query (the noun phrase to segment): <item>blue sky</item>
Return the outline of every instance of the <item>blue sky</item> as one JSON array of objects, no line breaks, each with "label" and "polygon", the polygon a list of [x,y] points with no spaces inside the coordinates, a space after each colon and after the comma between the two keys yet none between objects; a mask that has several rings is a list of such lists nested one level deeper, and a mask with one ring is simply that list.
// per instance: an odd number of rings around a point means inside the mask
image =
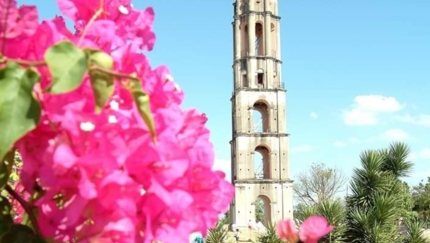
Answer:
[{"label": "blue sky", "polygon": [[[283,81],[287,89],[288,130],[290,134],[290,162],[291,176],[307,170],[312,163],[321,162],[350,174],[353,167],[359,166],[359,153],[366,149],[387,147],[391,141],[405,141],[412,147],[411,159],[415,162],[414,175],[406,180],[414,184],[430,175],[430,141],[428,137],[430,126],[430,20],[430,0],[405,1],[401,0],[363,0],[349,1],[333,0],[329,1],[313,0],[287,1],[280,1],[282,60]],[[232,72],[232,17],[233,13],[232,0],[179,1],[173,0],[144,0],[133,2],[135,8],[154,7],[156,13],[155,28],[157,39],[155,50],[149,54],[153,65],[168,64],[175,79],[186,93],[185,107],[194,107],[207,114],[216,150],[217,162],[216,167],[229,172],[231,128],[231,108],[230,99],[233,87]],[[42,19],[50,18],[59,13],[55,1],[22,0],[18,3],[38,4]]]}]

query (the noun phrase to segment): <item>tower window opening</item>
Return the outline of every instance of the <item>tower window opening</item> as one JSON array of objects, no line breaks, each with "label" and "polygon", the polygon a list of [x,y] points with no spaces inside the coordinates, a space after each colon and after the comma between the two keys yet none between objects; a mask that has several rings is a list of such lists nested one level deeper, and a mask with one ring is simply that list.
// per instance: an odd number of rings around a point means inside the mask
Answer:
[{"label": "tower window opening", "polygon": [[242,47],[241,56],[243,57],[247,55],[248,55],[249,50],[249,46],[248,42],[249,38],[248,26],[244,23],[241,26],[241,41]]},{"label": "tower window opening", "polygon": [[258,85],[263,85],[263,73],[258,73],[257,79],[258,83]]},{"label": "tower window opening", "polygon": [[271,179],[271,175],[270,170],[271,166],[270,161],[270,153],[268,149],[266,147],[262,146],[257,146],[255,150],[255,154],[254,161],[254,169],[255,179]]},{"label": "tower window opening", "polygon": [[276,69],[278,69],[277,65],[278,66],[277,62],[273,62],[273,77],[276,77],[277,75],[278,70]]},{"label": "tower window opening", "polygon": [[242,71],[246,71],[247,69],[247,61],[245,60],[241,60],[240,64],[241,62],[241,69]]},{"label": "tower window opening", "polygon": [[260,222],[264,224],[262,225],[267,225],[272,223],[271,220],[271,201],[268,197],[264,195],[259,195],[253,204],[255,207],[255,221],[256,223]]},{"label": "tower window opening", "polygon": [[252,131],[256,133],[269,132],[269,120],[270,122],[269,115],[269,108],[267,104],[266,106],[266,103],[261,101],[257,101],[253,106],[253,112],[252,117],[253,115],[253,122]]},{"label": "tower window opening", "polygon": [[270,27],[271,29],[270,35],[271,35],[271,55],[276,58],[279,57],[278,48],[278,38],[277,34],[279,33],[278,23],[271,23]]},{"label": "tower window opening", "polygon": [[248,82],[247,75],[248,74],[244,73],[242,75],[242,83],[243,87],[248,87]]},{"label": "tower window opening", "polygon": [[255,44],[255,51],[257,55],[264,55],[263,51],[264,51],[263,43],[262,39],[263,33],[263,27],[261,23],[256,23],[255,28],[255,39],[256,37]]}]

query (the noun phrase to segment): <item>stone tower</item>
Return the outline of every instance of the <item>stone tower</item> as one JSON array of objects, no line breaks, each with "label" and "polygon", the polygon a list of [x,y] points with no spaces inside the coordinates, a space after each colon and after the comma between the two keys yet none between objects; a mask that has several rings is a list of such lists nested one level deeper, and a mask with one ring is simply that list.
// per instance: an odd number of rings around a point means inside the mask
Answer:
[{"label": "stone tower", "polygon": [[234,42],[234,89],[232,97],[232,138],[231,143],[232,181],[235,186],[235,197],[230,208],[231,221],[239,228],[248,227],[250,223],[255,223],[256,215],[256,206],[263,208],[264,214],[263,223],[275,223],[284,218],[292,217],[293,211],[293,198],[292,181],[289,177],[288,144],[288,134],[286,128],[286,91],[281,76],[280,19],[278,15],[278,0],[236,0],[234,4],[234,20],[233,24]]}]

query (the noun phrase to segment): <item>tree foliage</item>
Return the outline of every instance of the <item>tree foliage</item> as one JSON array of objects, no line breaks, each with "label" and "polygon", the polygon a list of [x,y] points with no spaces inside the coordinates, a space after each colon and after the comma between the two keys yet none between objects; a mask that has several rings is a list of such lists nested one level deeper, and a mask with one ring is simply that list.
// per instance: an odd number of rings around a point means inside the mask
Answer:
[{"label": "tree foliage", "polygon": [[424,239],[422,234],[423,234],[424,223],[420,220],[416,219],[413,219],[405,222],[407,223],[405,225],[406,229],[405,233],[406,233],[405,237],[402,243],[427,243],[430,241],[426,239]]},{"label": "tree foliage", "polygon": [[337,243],[344,242],[343,237],[345,230],[345,207],[339,199],[335,201],[324,201],[318,204],[313,206],[309,206],[301,205],[295,212],[294,216],[298,224],[302,224],[305,219],[313,215],[318,215],[322,216],[326,218],[330,225],[334,225],[336,227],[330,233],[318,242],[331,243]]},{"label": "tree foliage", "polygon": [[265,222],[265,206],[264,202],[261,198],[257,198],[257,200],[255,202],[255,212],[256,222]]},{"label": "tree foliage", "polygon": [[319,163],[321,164],[313,164],[309,171],[304,172],[298,175],[295,183],[294,190],[296,196],[300,202],[308,206],[316,204],[320,202],[326,201],[334,199],[337,193],[341,192],[347,181],[347,179],[341,171],[337,169],[327,167],[325,164]]},{"label": "tree foliage", "polygon": [[430,177],[428,177],[426,182],[422,181],[416,186],[412,188],[412,197],[414,205],[413,206],[414,211],[418,212],[418,217],[422,220],[428,225],[430,221]]},{"label": "tree foliage", "polygon": [[[389,242],[401,242],[406,239],[399,238],[399,220],[409,214],[412,208],[411,200],[406,186],[399,178],[408,175],[412,168],[413,164],[407,160],[410,151],[408,146],[403,143],[392,143],[388,149],[368,151],[363,152],[360,157],[361,161],[361,168],[355,168],[350,187],[352,192],[347,198],[347,222],[346,237],[349,242],[366,242],[370,243]],[[409,223],[413,217],[404,219]]]}]

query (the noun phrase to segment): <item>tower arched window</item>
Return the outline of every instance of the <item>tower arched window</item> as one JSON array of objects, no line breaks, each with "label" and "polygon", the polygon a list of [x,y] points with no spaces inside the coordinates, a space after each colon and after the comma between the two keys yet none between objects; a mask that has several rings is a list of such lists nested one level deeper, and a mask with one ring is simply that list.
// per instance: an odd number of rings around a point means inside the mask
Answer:
[{"label": "tower arched window", "polygon": [[260,68],[260,69],[257,70],[257,86],[260,88],[264,88],[264,70]]},{"label": "tower arched window", "polygon": [[249,46],[248,42],[249,36],[248,25],[246,23],[242,23],[240,27],[241,31],[241,44],[242,48],[241,53],[241,57],[246,57],[244,56],[248,55]]},{"label": "tower arched window", "polygon": [[267,225],[271,223],[271,202],[270,198],[264,195],[259,195],[255,201],[254,203],[255,207],[255,221],[256,223],[260,222],[264,224],[262,225]]},{"label": "tower arched window", "polygon": [[256,55],[260,55],[258,56],[264,55],[264,51],[263,34],[263,25],[260,23],[256,23],[255,26],[255,51]]},{"label": "tower arched window", "polygon": [[252,118],[253,122],[253,132],[259,133],[262,132],[269,132],[269,123],[270,119],[269,118],[269,106],[263,101],[258,101],[256,102],[255,102],[252,108],[253,110]]},{"label": "tower arched window", "polygon": [[260,145],[255,148],[254,155],[254,171],[255,179],[271,179],[271,166],[270,155],[270,151],[266,146]]}]

